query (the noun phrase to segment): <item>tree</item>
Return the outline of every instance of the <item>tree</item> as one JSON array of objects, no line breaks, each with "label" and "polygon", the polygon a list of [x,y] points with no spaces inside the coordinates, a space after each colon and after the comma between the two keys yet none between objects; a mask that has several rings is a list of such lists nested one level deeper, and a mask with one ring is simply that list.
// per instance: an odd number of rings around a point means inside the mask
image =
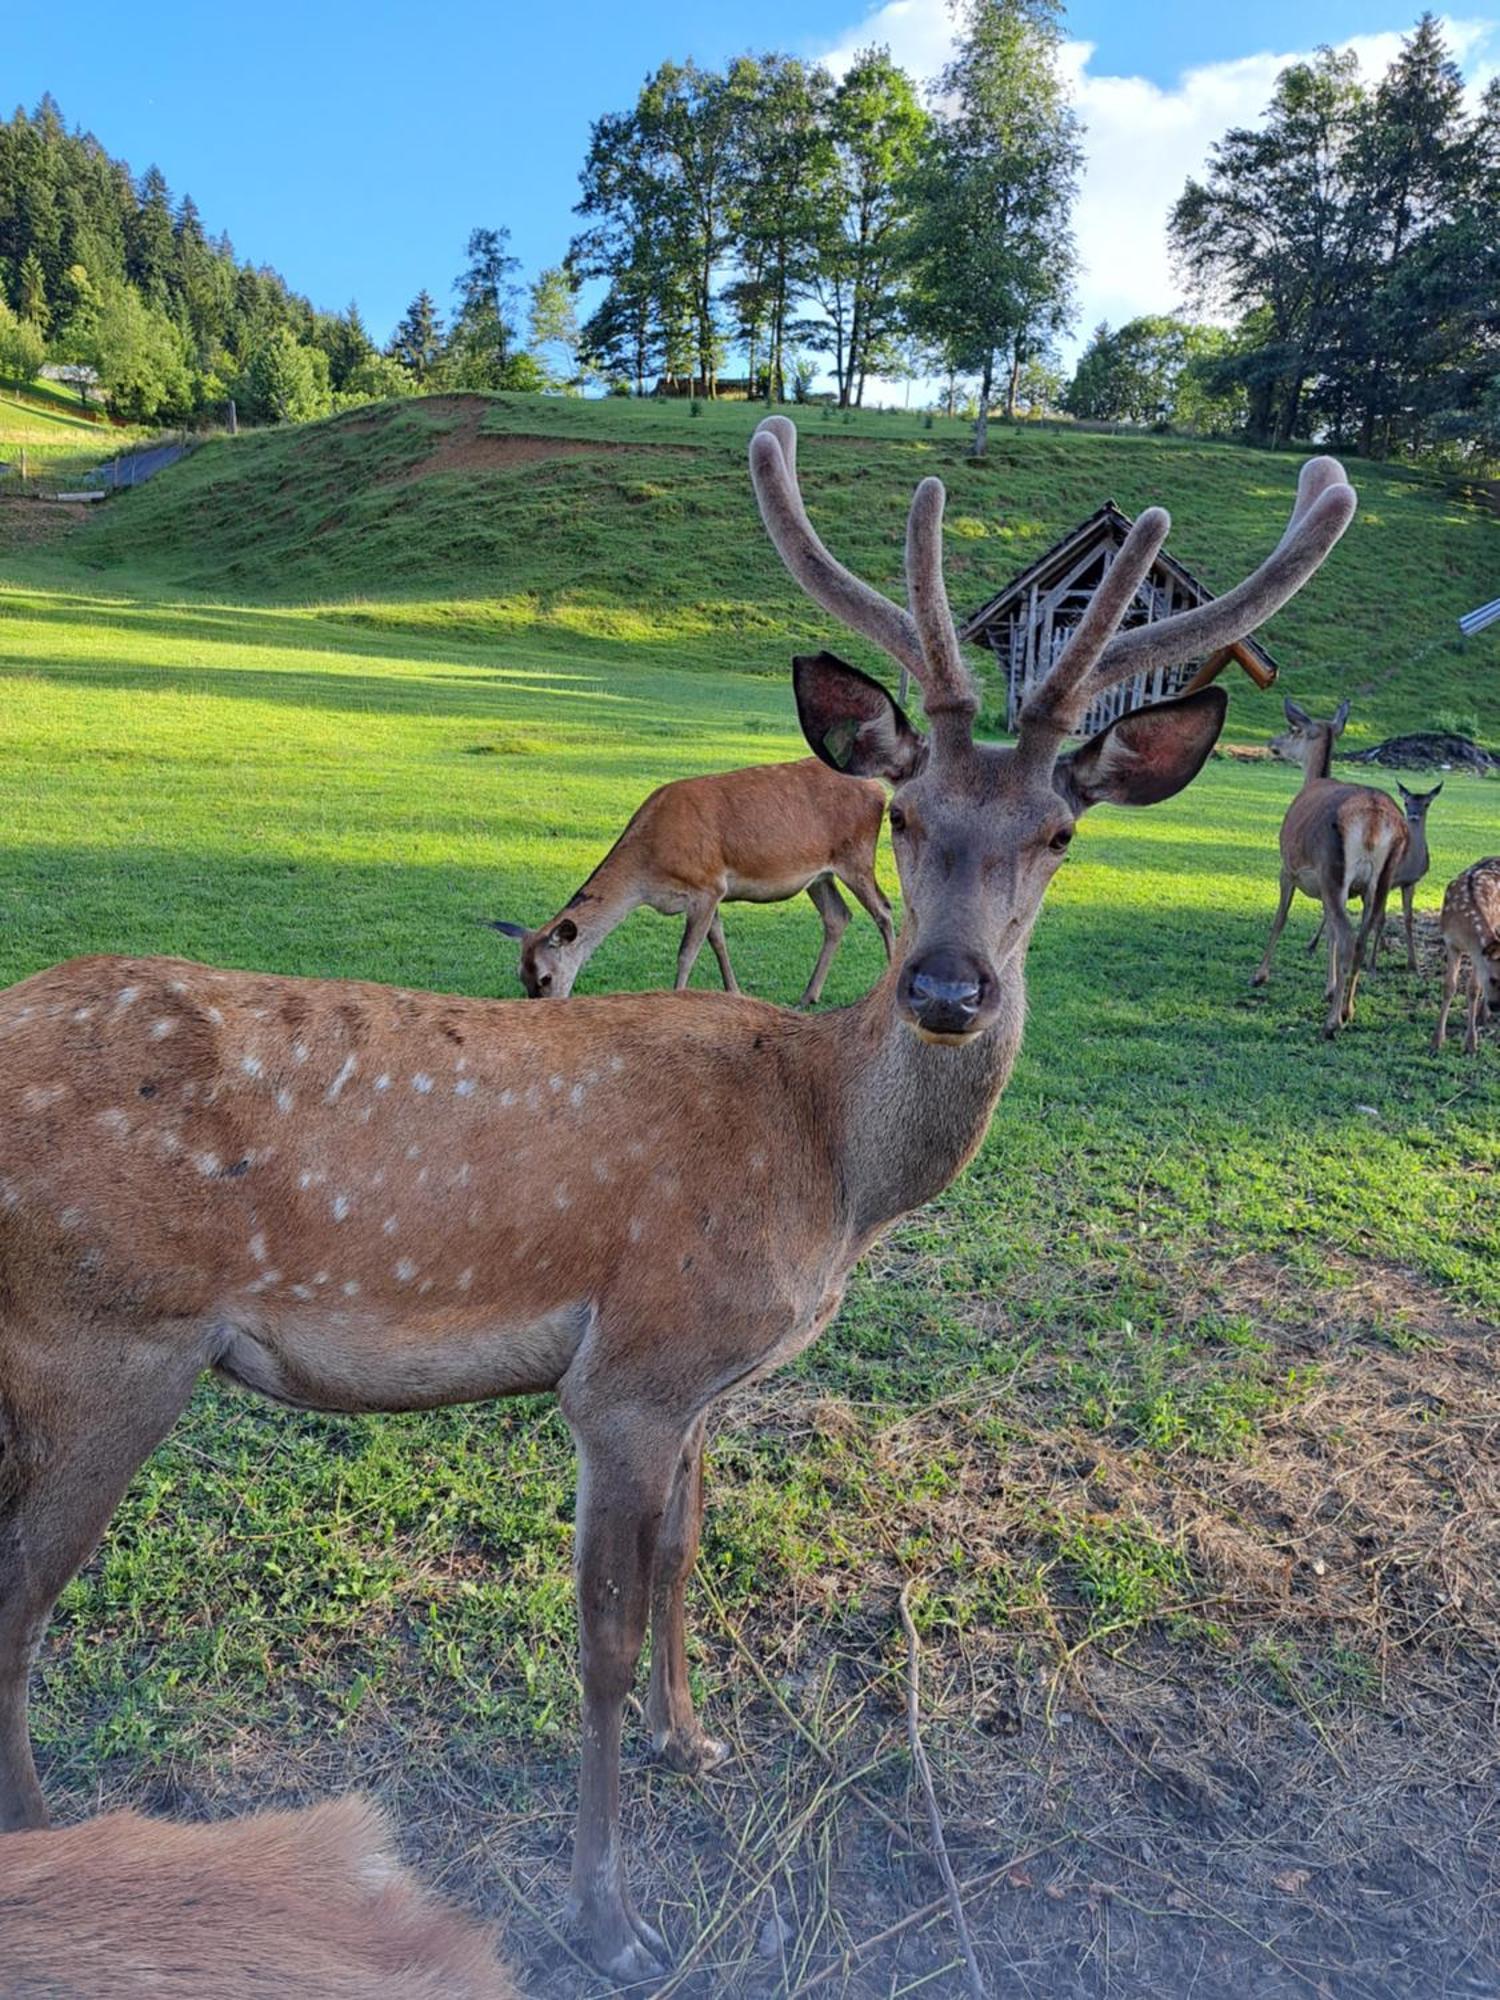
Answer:
[{"label": "tree", "polygon": [[[1079,418],[1189,428],[1216,427],[1206,422],[1211,406],[1224,400],[1211,396],[1201,364],[1219,360],[1229,349],[1230,337],[1221,329],[1197,325],[1175,315],[1143,315],[1112,331],[1106,323],[1098,326],[1080,357],[1062,407]],[[1191,406],[1197,420],[1184,413]]]},{"label": "tree", "polygon": [[286,326],[271,332],[252,356],[239,382],[237,399],[245,415],[253,421],[270,423],[307,421],[327,414],[331,406],[328,357],[322,350],[302,345]]},{"label": "tree", "polygon": [[980,375],[978,410],[972,450],[983,455],[996,370],[1008,367],[1007,411],[1014,415],[1020,372],[1027,361],[1042,356],[1069,319],[1074,254],[1068,219],[1080,169],[1079,129],[1058,70],[1059,33],[1055,0],[966,0],[956,55],[939,80],[942,104],[916,185],[918,204],[912,239],[912,318],[916,330],[940,349],[953,369]]},{"label": "tree", "polygon": [[27,387],[37,379],[46,358],[46,344],[40,329],[31,321],[17,316],[0,297],[0,377]]},{"label": "tree", "polygon": [[910,78],[893,63],[886,48],[873,48],[858,54],[836,90],[828,119],[834,156],[831,190],[818,240],[815,283],[826,317],[840,405],[860,404],[876,350],[900,335],[904,301],[899,278],[912,212],[913,180],[930,125]]},{"label": "tree", "polygon": [[346,378],[337,398],[341,405],[351,405],[411,395],[415,392],[415,382],[410,374],[400,363],[389,356],[371,352],[356,365]]},{"label": "tree", "polygon": [[394,333],[386,351],[388,356],[401,364],[419,387],[425,383],[443,355],[443,324],[430,294],[424,287],[412,301]]},{"label": "tree", "polygon": [[507,367],[516,338],[511,316],[516,296],[515,274],[520,270],[519,260],[508,251],[508,228],[475,228],[467,242],[468,265],[454,282],[460,303],[444,358],[444,378],[454,386],[482,390],[507,386]]},{"label": "tree", "polygon": [[1173,248],[1195,298],[1264,316],[1265,342],[1245,356],[1241,371],[1249,399],[1251,436],[1274,446],[1298,433],[1307,381],[1325,364],[1347,318],[1360,269],[1363,213],[1351,199],[1350,169],[1365,102],[1356,57],[1325,49],[1310,63],[1292,65],[1279,76],[1265,123],[1259,130],[1236,128],[1215,145],[1205,181],[1190,181],[1168,218]]},{"label": "tree", "polygon": [[93,366],[111,414],[129,421],[144,422],[185,413],[190,403],[191,378],[182,334],[163,312],[148,306],[133,287],[115,278],[100,284],[85,327],[80,330],[78,358]]},{"label": "tree", "polygon": [[785,399],[788,344],[801,331],[794,319],[796,308],[811,289],[822,222],[831,198],[835,155],[827,122],[833,87],[826,71],[789,56],[769,55],[761,59],[742,58],[731,69],[730,89],[741,130],[733,152],[739,184],[734,199],[734,231],[743,276],[736,295],[747,336],[751,385],[757,377],[756,343],[764,333],[766,401]]},{"label": "tree", "polygon": [[576,310],[578,280],[570,268],[565,264],[543,269],[532,287],[528,337],[534,350],[560,349],[564,362],[563,382],[570,385],[577,380],[580,339]]}]

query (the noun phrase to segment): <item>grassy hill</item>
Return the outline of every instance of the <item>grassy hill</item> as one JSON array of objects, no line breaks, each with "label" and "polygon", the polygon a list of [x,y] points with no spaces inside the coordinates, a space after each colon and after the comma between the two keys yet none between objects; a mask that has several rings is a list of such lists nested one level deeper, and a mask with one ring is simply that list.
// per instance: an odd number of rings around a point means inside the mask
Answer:
[{"label": "grassy hill", "polygon": [[[136,592],[209,594],[247,603],[321,605],[342,624],[446,643],[481,640],[609,662],[618,643],[674,666],[786,675],[788,652],[829,634],[769,552],[748,491],[744,444],[760,412],[744,405],[687,405],[502,396],[433,398],[344,415],[313,426],[216,440],[82,529],[65,560]],[[1158,500],[1174,511],[1173,548],[1210,584],[1230,584],[1278,537],[1294,486],[1297,458],[1202,443],[1002,426],[983,466],[965,458],[965,426],[916,416],[809,412],[801,428],[804,487],[827,540],[871,579],[895,587],[907,499],[917,478],[935,470],[948,482],[947,571],[956,606],[976,604],[1107,496],[1131,511]],[[1285,666],[1285,688],[1315,705],[1353,698],[1350,745],[1455,712],[1500,737],[1499,640],[1463,641],[1454,621],[1500,588],[1500,522],[1427,475],[1360,465],[1361,514],[1323,576],[1264,635]],[[1230,734],[1252,739],[1274,727],[1280,707],[1237,677]]]},{"label": "grassy hill", "polygon": [[[908,1584],[923,1648],[921,1722],[977,1947],[995,1992],[1419,1999],[1500,1989],[1500,1905],[1493,1892],[1494,1664],[1499,1635],[1500,1032],[1433,1054],[1439,885],[1500,840],[1500,785],[1452,775],[1432,815],[1433,874],[1420,890],[1422,976],[1383,963],[1347,1036],[1325,1044],[1311,905],[1298,904],[1269,988],[1247,988],[1274,905],[1276,832],[1295,774],[1223,759],[1159,809],[1090,814],[1050,894],[1030,954],[1027,1040],[986,1144],[964,1178],[867,1257],[825,1339],[715,1420],[704,1558],[692,1591],[692,1669],[712,1722],[742,1753],[704,1785],[645,1770],[632,1719],[625,1787],[632,1879],[684,1962],[664,1994],[869,2000],[963,1990],[906,1744],[898,1590]],[[829,629],[789,586],[753,514],[743,460],[751,412],[507,399],[424,402],[217,444],[69,529],[49,507],[0,510],[0,984],[82,950],[166,951],[293,974],[341,974],[477,994],[515,994],[515,949],[473,920],[556,910],[653,783],[798,753],[786,655]],[[601,2000],[605,1989],[569,1952],[564,1902],[579,1723],[569,1565],[572,1447],[550,1399],[359,1420],[283,1411],[206,1381],[62,1603],[40,1654],[34,1708],[46,1789],[69,1816],[124,1802],[197,1817],[361,1785],[379,1791],[432,1875],[494,1920],[530,1994]],[[1103,497],[1172,504],[1181,555],[1211,581],[1228,581],[1280,533],[1295,461],[1160,441],[1001,431],[987,468],[966,465],[959,426],[813,416],[802,432],[807,491],[833,546],[890,584],[913,479],[936,466],[950,482],[949,565],[959,603],[978,598]],[[1314,704],[1373,681],[1356,715],[1365,733],[1462,705],[1500,735],[1486,643],[1461,652],[1449,616],[1495,592],[1500,526],[1421,479],[1361,473],[1365,510],[1323,576],[1271,634],[1293,688]],[[817,950],[818,922],[806,902],[727,911],[729,946],[747,991],[791,1002]],[[582,989],[648,988],[670,976],[678,925],[641,912],[587,966]],[[866,991],[882,963],[872,925],[856,915],[828,983],[832,1005]],[[1232,732],[1266,732],[1279,705],[1237,684]],[[50,545],[5,542],[19,511],[63,530]]]}]

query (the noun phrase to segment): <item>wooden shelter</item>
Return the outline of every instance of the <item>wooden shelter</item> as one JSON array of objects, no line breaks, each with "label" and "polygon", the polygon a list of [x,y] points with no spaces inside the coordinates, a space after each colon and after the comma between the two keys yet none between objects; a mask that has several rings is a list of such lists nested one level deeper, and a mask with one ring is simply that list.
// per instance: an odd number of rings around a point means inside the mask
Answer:
[{"label": "wooden shelter", "polygon": [[[1006,690],[1006,725],[1013,730],[1027,693],[1050,669],[1123,542],[1132,521],[1110,500],[959,625],[959,639],[988,647],[996,659]],[[1208,685],[1233,661],[1261,688],[1268,688],[1278,676],[1274,659],[1251,637],[1200,661],[1143,674],[1106,691],[1087,711],[1079,732],[1087,736],[1134,708]],[[1214,594],[1163,548],[1123,620],[1123,630],[1210,602]]]}]

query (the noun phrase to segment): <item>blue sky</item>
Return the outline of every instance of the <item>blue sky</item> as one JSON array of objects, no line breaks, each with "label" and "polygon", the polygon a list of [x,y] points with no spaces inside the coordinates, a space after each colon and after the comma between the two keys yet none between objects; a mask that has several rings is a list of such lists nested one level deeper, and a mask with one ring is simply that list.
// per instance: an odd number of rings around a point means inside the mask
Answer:
[{"label": "blue sky", "polygon": [[[899,0],[880,8],[846,0],[760,0],[754,5],[566,4],[526,7],[432,0],[424,7],[381,0],[264,0],[252,10],[160,0],[146,8],[81,0],[59,17],[30,6],[12,11],[3,36],[6,109],[52,91],[69,122],[90,129],[138,172],[155,160],[175,193],[192,192],[211,230],[228,229],[241,256],[271,263],[319,305],[337,309],[354,297],[380,339],[423,284],[446,304],[468,231],[477,224],[508,224],[528,277],[561,257],[575,223],[576,178],[594,116],[627,106],[646,72],[668,56],[713,64],[748,46],[825,56],[883,40],[919,76],[939,65],[949,23],[944,0]],[[1078,226],[1085,263],[1080,324],[1172,303],[1172,283],[1161,246],[1161,216],[1215,133],[1259,110],[1281,57],[1353,38],[1378,62],[1415,17],[1417,0],[1267,0],[1245,15],[1224,5],[1078,0],[1067,16],[1069,56],[1092,155]],[[1453,24],[1469,74],[1494,73],[1500,27],[1478,14]]]}]

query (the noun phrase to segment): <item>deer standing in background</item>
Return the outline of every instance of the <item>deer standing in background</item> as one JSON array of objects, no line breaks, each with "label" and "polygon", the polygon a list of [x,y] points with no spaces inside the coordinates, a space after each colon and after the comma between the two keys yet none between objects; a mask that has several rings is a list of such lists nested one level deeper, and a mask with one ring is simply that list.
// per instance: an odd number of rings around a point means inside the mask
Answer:
[{"label": "deer standing in background", "polygon": [[[1281,869],[1280,899],[1262,960],[1251,980],[1252,987],[1268,982],[1275,948],[1297,889],[1321,902],[1329,940],[1329,965],[1325,999],[1330,1003],[1323,1033],[1330,1038],[1353,1018],[1356,989],[1368,938],[1383,924],[1389,891],[1409,842],[1405,818],[1389,795],[1376,787],[1343,783],[1330,777],[1333,744],[1345,726],[1350,703],[1342,702],[1331,721],[1319,722],[1288,698],[1283,705],[1289,728],[1271,742],[1273,753],[1303,768],[1304,782],[1284,817],[1280,833]],[[1357,896],[1364,906],[1357,936],[1348,918],[1347,904]]]},{"label": "deer standing in background", "polygon": [[[1428,873],[1431,865],[1426,833],[1426,818],[1429,808],[1443,789],[1442,783],[1426,794],[1413,792],[1397,781],[1408,835],[1406,850],[1393,875],[1391,886],[1401,890],[1408,970],[1415,972],[1418,968],[1414,939],[1413,904],[1415,887]],[[1373,974],[1384,941],[1385,925],[1383,920],[1371,942],[1371,969]],[[1306,949],[1311,955],[1316,949],[1324,931],[1324,919],[1320,916],[1319,924]]]},{"label": "deer standing in background", "polygon": [[1500,1011],[1500,857],[1490,857],[1473,864],[1447,886],[1439,921],[1446,951],[1441,1010],[1435,1036],[1434,1049],[1441,1050],[1445,1044],[1448,1018],[1466,961],[1471,975],[1465,1053],[1477,1053],[1479,1024],[1492,1011]]},{"label": "deer standing in background", "polygon": [[1221,729],[1227,698],[1218,687],[1126,715],[1070,752],[1063,744],[1101,689],[1240,639],[1302,587],[1349,523],[1355,498],[1332,459],[1307,464],[1284,538],[1251,577],[1207,606],[1117,634],[1170,525],[1160,508],[1141,513],[1047,680],[1031,693],[1013,749],[973,741],[979,690],[962,660],[941,574],[942,484],[918,486],[907,526],[908,611],[849,574],[823,547],[800,501],[792,424],[772,416],[751,440],[751,471],[765,526],[794,576],[819,603],[911,672],[932,729],[920,736],[879,682],[824,655],[799,663],[795,684],[802,727],[814,751],[846,778],[895,783],[890,816],[905,913],[897,960],[867,997],[822,1016],[707,993],[589,996],[555,1008],[206,968],[172,960],[85,959],[38,974],[0,996],[0,1824],[36,1825],[45,1817],[24,1721],[27,1671],[56,1595],[96,1543],[132,1473],[173,1424],[205,1369],[288,1404],[327,1411],[406,1410],[554,1388],[580,1454],[574,1542],[584,1698],[573,1908],[599,1963],[621,1981],[650,1975],[665,1947],[631,1902],[618,1832],[621,1720],[649,1622],[653,1638],[645,1717],[656,1753],[679,1771],[705,1772],[725,1755],[694,1714],[686,1653],[683,1599],[700,1540],[704,1427],[717,1399],[796,1356],[834,1317],[851,1270],[891,1223],[946,1188],[979,1148],[1022,1039],[1026,947],[1045,891],[1087,809],[1166,800],[1198,773]]},{"label": "deer standing in background", "polygon": [[833,879],[842,879],[877,924],[889,963],[895,946],[890,907],[875,877],[875,855],[887,794],[878,781],[850,785],[814,758],[674,781],[655,790],[638,808],[607,855],[554,919],[532,930],[498,919],[491,927],[522,941],[519,973],[530,998],[567,998],[588,958],[627,915],[640,906],[688,918],[677,960],[675,988],[684,989],[706,938],[715,952],[726,991],[738,993],[720,917],[721,901],[777,902],[807,891],[823,922],[824,941],[799,1006],[815,1005],[850,914]]},{"label": "deer standing in background", "polygon": [[0,1835],[0,1993],[13,2000],[260,2000],[279,1992],[297,2000],[518,2000],[479,1923],[430,1899],[399,1861],[390,1828],[369,1801],[353,1797],[306,1808],[208,1824],[170,1824],[122,1811],[52,1832]]}]

